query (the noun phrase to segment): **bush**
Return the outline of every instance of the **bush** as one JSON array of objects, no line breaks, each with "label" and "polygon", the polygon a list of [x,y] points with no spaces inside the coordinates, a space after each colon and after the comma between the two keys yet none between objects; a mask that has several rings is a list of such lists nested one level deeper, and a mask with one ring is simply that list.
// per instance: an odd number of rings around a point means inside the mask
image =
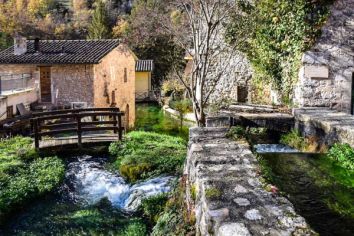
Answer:
[{"label": "bush", "polygon": [[244,138],[246,138],[246,129],[244,127],[240,126],[233,126],[235,127],[231,127],[231,128],[227,134],[227,137],[232,138],[236,140]]},{"label": "bush", "polygon": [[156,224],[160,215],[164,210],[166,203],[168,199],[168,194],[164,193],[158,195],[147,198],[143,200],[141,206],[144,216],[148,218],[152,224],[153,223]]},{"label": "bush", "polygon": [[38,154],[32,147],[32,140],[28,138],[17,137],[0,142],[0,218],[4,217],[5,214],[8,213],[18,206],[33,198],[50,191],[54,188],[59,185],[64,176],[65,167],[61,160],[55,157],[49,157],[42,159],[38,158]]},{"label": "bush", "polygon": [[327,155],[330,158],[336,161],[337,162],[343,167],[349,170],[354,170],[354,149],[348,144],[344,144],[336,143],[338,144],[334,144],[333,147],[331,147]]},{"label": "bush", "polygon": [[177,174],[181,173],[181,168],[184,162],[186,154],[186,144],[183,139],[166,135],[148,132],[139,131],[135,131],[127,134],[125,141],[112,143],[109,149],[111,155],[115,156],[115,160],[112,167],[119,170],[122,176],[131,182],[135,182],[139,180],[145,179],[163,174]]},{"label": "bush", "polygon": [[301,151],[306,151],[308,148],[309,144],[307,140],[303,137],[300,134],[298,130],[293,130],[289,133],[281,136],[280,143],[281,141],[281,143],[297,149]]},{"label": "bush", "polygon": [[129,224],[121,235],[124,236],[143,236],[147,235],[147,231],[146,226],[142,223],[138,222],[134,222],[134,223]]}]

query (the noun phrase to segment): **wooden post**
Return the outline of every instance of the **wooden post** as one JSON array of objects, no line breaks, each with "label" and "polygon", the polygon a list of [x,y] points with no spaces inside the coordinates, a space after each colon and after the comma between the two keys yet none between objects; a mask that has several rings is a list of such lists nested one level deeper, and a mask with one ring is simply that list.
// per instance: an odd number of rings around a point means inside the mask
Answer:
[{"label": "wooden post", "polygon": [[78,147],[81,148],[82,146],[82,137],[81,122],[81,117],[78,113],[76,116],[77,120],[77,126],[78,142]]},{"label": "wooden post", "polygon": [[118,119],[118,137],[121,142],[122,138],[122,116],[119,112],[117,113]]},{"label": "wooden post", "polygon": [[35,143],[35,147],[38,151],[39,147],[39,137],[40,135],[38,129],[38,119],[36,118],[34,119],[33,120],[34,133]]}]

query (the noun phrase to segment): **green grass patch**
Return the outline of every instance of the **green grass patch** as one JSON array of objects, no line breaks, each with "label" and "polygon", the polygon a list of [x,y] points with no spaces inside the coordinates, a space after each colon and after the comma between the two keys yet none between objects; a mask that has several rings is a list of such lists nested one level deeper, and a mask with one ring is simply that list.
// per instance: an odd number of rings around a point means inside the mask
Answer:
[{"label": "green grass patch", "polygon": [[32,146],[32,141],[30,138],[17,137],[13,138],[0,141],[0,221],[5,215],[32,198],[39,196],[48,192],[60,184],[64,176],[64,165],[60,159],[53,157],[39,158],[38,154]]},{"label": "green grass patch", "polygon": [[131,182],[134,182],[163,174],[180,174],[186,155],[186,143],[182,138],[174,137],[168,135],[139,131],[134,131],[127,134],[124,141],[112,143],[109,148],[110,154],[115,157],[114,163],[110,165],[115,169],[120,171],[121,175]]},{"label": "green grass patch", "polygon": [[333,147],[331,147],[327,155],[330,158],[335,161],[340,165],[345,168],[349,170],[354,170],[354,149],[348,144],[344,144],[336,143],[338,144],[334,144]]}]

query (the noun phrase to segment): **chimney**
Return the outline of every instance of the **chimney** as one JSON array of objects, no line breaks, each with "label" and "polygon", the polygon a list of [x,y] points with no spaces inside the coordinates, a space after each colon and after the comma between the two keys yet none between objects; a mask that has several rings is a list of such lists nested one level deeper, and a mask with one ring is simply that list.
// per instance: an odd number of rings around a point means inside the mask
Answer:
[{"label": "chimney", "polygon": [[34,50],[35,52],[39,52],[40,50],[40,39],[39,38],[35,38],[34,43]]},{"label": "chimney", "polygon": [[27,51],[27,40],[26,38],[19,35],[16,35],[14,39],[14,55],[22,55],[26,53]]}]

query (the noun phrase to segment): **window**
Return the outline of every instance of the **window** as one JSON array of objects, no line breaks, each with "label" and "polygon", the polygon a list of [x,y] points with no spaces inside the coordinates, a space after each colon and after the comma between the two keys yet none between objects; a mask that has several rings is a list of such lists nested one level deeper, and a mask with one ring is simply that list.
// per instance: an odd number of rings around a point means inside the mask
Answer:
[{"label": "window", "polygon": [[124,68],[124,83],[127,83],[128,79],[127,74],[127,68]]}]

